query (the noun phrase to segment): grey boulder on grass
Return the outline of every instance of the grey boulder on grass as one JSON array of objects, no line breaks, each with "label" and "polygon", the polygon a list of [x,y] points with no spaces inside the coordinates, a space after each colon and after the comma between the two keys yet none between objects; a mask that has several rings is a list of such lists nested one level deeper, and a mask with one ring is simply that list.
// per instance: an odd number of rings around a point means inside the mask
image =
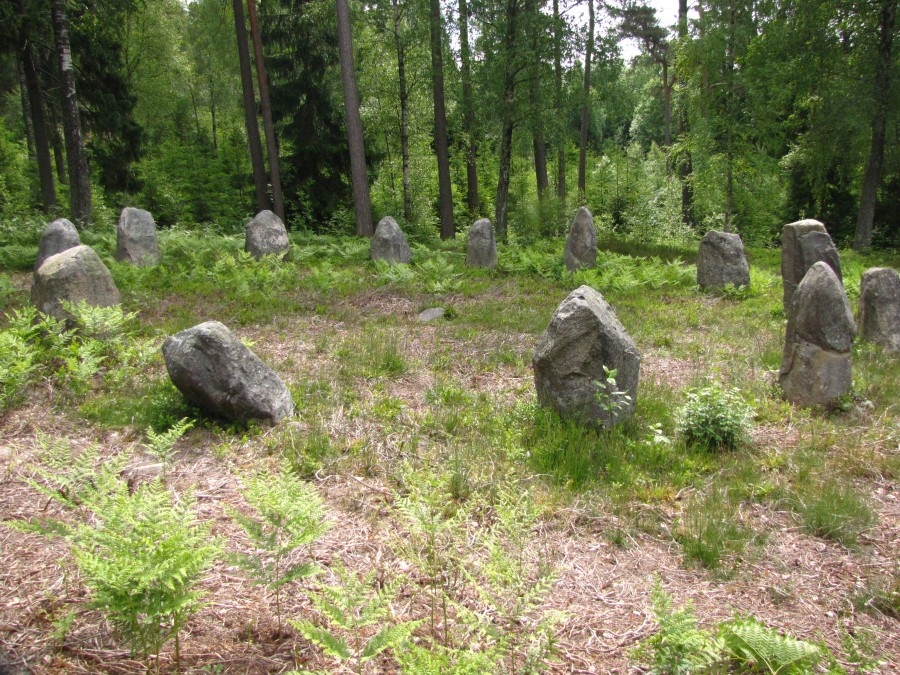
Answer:
[{"label": "grey boulder on grass", "polygon": [[783,284],[783,298],[785,313],[789,316],[792,306],[792,297],[797,287],[813,264],[820,261],[826,262],[840,280],[842,276],[839,254],[824,225],[819,220],[807,219],[785,225],[782,230],[781,237],[782,250],[781,269]]},{"label": "grey boulder on grass", "polygon": [[281,379],[219,321],[209,321],[185,330],[167,338],[162,347],[166,368],[173,383],[188,401],[209,413],[227,420],[243,422],[254,420],[275,424],[293,413],[293,403],[290,392]]},{"label": "grey boulder on grass", "polygon": [[564,253],[564,263],[567,270],[572,273],[578,269],[595,267],[597,254],[597,235],[592,214],[586,207],[582,206],[578,210],[574,218],[566,243]]},{"label": "grey boulder on grass", "polygon": [[267,255],[274,255],[281,256],[286,259],[290,251],[290,244],[284,223],[276,214],[269,210],[263,210],[254,217],[246,226],[245,251],[257,259]]},{"label": "grey boulder on grass", "polygon": [[47,225],[42,233],[35,265],[35,272],[50,256],[80,245],[80,237],[73,223],[67,219],[63,218],[54,221]]},{"label": "grey boulder on grass", "polygon": [[400,227],[392,217],[386,215],[378,224],[372,238],[370,251],[372,260],[383,260],[389,263],[411,263],[412,253],[406,238]]},{"label": "grey boulder on grass", "polygon": [[497,248],[492,224],[489,219],[480,219],[473,224],[468,233],[466,262],[467,266],[491,269],[495,268],[497,264]]},{"label": "grey boulder on grass", "polygon": [[697,282],[702,290],[721,290],[730,284],[736,287],[750,287],[750,273],[741,238],[736,234],[711,230],[702,239],[699,246],[697,262]]},{"label": "grey boulder on grass", "polygon": [[35,272],[31,292],[31,301],[39,311],[60,320],[65,320],[71,323],[72,319],[61,305],[64,300],[72,303],[85,302],[94,307],[108,307],[120,304],[121,298],[110,272],[93,249],[85,245],[80,245],[65,250],[47,258]]},{"label": "grey boulder on grass", "polygon": [[895,269],[888,268],[872,268],[865,271],[861,278],[859,306],[859,323],[861,338],[866,341],[881,345],[887,352],[900,353],[900,277]]},{"label": "grey boulder on grass", "polygon": [[[585,285],[572,292],[558,307],[535,349],[533,363],[538,398],[541,405],[552,408],[562,415],[591,426],[609,427],[624,421],[633,413],[637,395],[640,361],[640,355],[634,343],[612,309],[599,292]],[[611,371],[615,371],[615,388],[608,382]]]},{"label": "grey boulder on grass", "polygon": [[117,246],[114,258],[119,262],[127,262],[140,266],[156,265],[160,259],[155,222],[151,214],[147,211],[142,209],[127,207],[122,210],[117,227]]}]

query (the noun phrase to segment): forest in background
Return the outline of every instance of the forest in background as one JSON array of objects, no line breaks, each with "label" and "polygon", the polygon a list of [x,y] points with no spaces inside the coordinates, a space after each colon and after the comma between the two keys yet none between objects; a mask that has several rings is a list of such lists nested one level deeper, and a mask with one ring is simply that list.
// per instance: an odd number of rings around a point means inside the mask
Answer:
[{"label": "forest in background", "polygon": [[[264,0],[257,6],[221,0],[1,0],[0,10],[0,218],[67,215],[83,225],[113,216],[127,204],[150,209],[160,226],[205,225],[231,232],[262,207],[282,210],[291,229],[365,234],[380,217],[390,214],[415,237],[451,236],[479,217],[491,217],[500,236],[523,242],[564,232],[575,206],[586,203],[605,230],[643,241],[687,239],[713,228],[735,231],[752,244],[775,242],[783,223],[809,216],[823,221],[839,245],[900,247],[900,152],[894,40],[897,0],[703,0],[681,4],[677,26],[661,25],[653,9],[634,3],[606,4],[591,0],[376,0],[366,3],[319,0]],[[620,42],[633,37],[642,52],[624,59]],[[254,44],[264,53],[262,78],[252,72]],[[356,190],[353,186],[347,119],[356,153]],[[267,136],[277,149],[263,169]],[[350,30],[341,30],[341,8],[349,11]],[[361,136],[354,138],[354,110],[360,115]]]}]

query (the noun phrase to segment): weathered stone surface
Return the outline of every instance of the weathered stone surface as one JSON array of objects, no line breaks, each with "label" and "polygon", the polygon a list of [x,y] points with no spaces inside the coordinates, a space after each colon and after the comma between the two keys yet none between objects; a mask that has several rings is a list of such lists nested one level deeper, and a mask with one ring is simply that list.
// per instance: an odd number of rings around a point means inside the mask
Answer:
[{"label": "weathered stone surface", "polygon": [[285,225],[276,214],[269,210],[262,210],[246,225],[245,251],[251,254],[254,258],[259,259],[267,255],[275,255],[287,258],[290,251],[290,245]]},{"label": "weathered stone surface", "polygon": [[793,296],[791,309],[789,313],[780,378],[786,397],[795,404],[806,407],[820,405],[831,408],[839,398],[851,390],[851,349],[856,330],[847,296],[836,274],[826,262],[820,260],[812,266],[798,286]]},{"label": "weathered stone surface", "polygon": [[749,287],[750,281],[749,267],[740,235],[736,234],[711,230],[702,239],[700,243],[697,262],[697,284],[703,289],[720,290],[730,284],[736,287],[745,286]]},{"label": "weathered stone surface", "polygon": [[445,309],[442,307],[437,307],[435,308],[430,308],[423,311],[416,317],[419,322],[429,322],[444,318],[445,314]]},{"label": "weathered stone surface", "polygon": [[783,297],[785,312],[789,315],[792,305],[791,300],[798,285],[812,265],[820,260],[824,260],[835,272],[838,278],[841,279],[841,269],[837,250],[822,223],[813,219],[807,219],[785,225],[781,233],[782,253],[781,269],[783,284]]},{"label": "weathered stone surface", "polygon": [[384,260],[390,263],[411,263],[412,253],[406,238],[400,227],[392,217],[386,215],[378,224],[371,242],[371,259],[376,260]]},{"label": "weathered stone surface", "polygon": [[592,268],[596,265],[597,249],[597,235],[591,212],[587,208],[582,206],[577,211],[567,238],[564,253],[564,263],[569,273],[584,268]]},{"label": "weathered stone surface", "polygon": [[45,227],[42,233],[35,265],[35,272],[48,257],[80,245],[80,238],[76,228],[68,219],[63,218],[54,221]]},{"label": "weathered stone surface", "polygon": [[93,249],[84,245],[79,245],[47,258],[35,272],[31,293],[32,303],[43,313],[61,320],[72,320],[61,304],[64,300],[74,303],[84,301],[93,306],[100,307],[114,306],[121,302],[121,298],[110,272]]},{"label": "weathered stone surface", "polygon": [[860,335],[862,339],[882,346],[886,351],[900,353],[900,277],[895,269],[887,268],[871,268],[862,275],[860,287],[859,318]]},{"label": "weathered stone surface", "polygon": [[497,252],[494,231],[490,219],[480,219],[473,224],[468,233],[466,264],[473,267],[493,269],[497,263]]},{"label": "weathered stone surface", "polygon": [[173,383],[189,402],[212,414],[228,420],[241,421],[257,420],[274,424],[293,413],[293,403],[290,392],[281,379],[220,322],[210,321],[185,330],[167,338],[162,347],[166,368]]},{"label": "weathered stone surface", "polygon": [[[538,398],[541,404],[552,408],[563,415],[594,426],[608,427],[624,421],[633,413],[637,395],[640,360],[639,352],[613,310],[599,292],[588,286],[582,286],[570,294],[558,307],[535,349],[533,363]],[[630,399],[606,393],[604,367],[616,371],[617,389],[627,395]]]},{"label": "weathered stone surface", "polygon": [[156,265],[159,261],[160,256],[154,219],[148,211],[142,209],[127,207],[122,210],[117,228],[117,246],[114,258],[120,262],[128,262],[140,266]]}]

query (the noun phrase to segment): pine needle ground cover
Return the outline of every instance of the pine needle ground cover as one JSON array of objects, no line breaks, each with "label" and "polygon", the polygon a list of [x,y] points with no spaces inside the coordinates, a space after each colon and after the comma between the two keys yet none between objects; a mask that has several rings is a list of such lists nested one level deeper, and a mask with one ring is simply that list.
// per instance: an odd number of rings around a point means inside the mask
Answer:
[{"label": "pine needle ground cover", "polygon": [[[775,386],[784,333],[777,251],[751,249],[751,291],[702,296],[694,287],[693,249],[605,244],[596,269],[565,274],[561,239],[501,248],[498,271],[468,270],[462,241],[414,243],[413,264],[390,267],[369,263],[366,240],[293,235],[291,261],[251,260],[237,237],[161,232],[162,265],[140,269],[112,262],[113,239],[90,231],[84,237],[108,264],[124,297],[123,315],[97,318],[97,335],[70,334],[26,322],[30,247],[0,273],[3,386],[0,431],[0,664],[14,672],[66,673],[213,672],[619,672],[656,663],[638,648],[660,632],[659,593],[691,611],[704,635],[736,626],[820,646],[815,668],[849,672],[891,672],[900,669],[900,634],[896,616],[900,539],[900,360],[868,345],[854,346],[854,390],[842,409],[828,414],[791,408]],[[636,414],[627,424],[608,431],[587,430],[536,406],[531,351],[557,305],[571,290],[586,282],[604,293],[643,354]],[[190,601],[190,613],[159,615],[160,643],[136,648],[96,592],[96,575],[79,566],[92,539],[72,535],[110,527],[95,495],[111,480],[108,495],[156,495],[182,515],[196,566],[166,573]],[[296,403],[296,416],[273,428],[231,425],[200,415],[169,385],[159,348],[165,335],[212,318],[224,322],[288,383]],[[253,516],[262,474],[301,490],[315,536],[285,546],[264,545],[240,521]],[[680,427],[699,391],[719,391],[715,419],[741,425],[732,445],[700,444]],[[846,254],[843,259],[848,292],[855,303],[861,270],[899,260]],[[261,581],[246,569],[276,569],[303,571]],[[447,311],[438,322],[417,322],[420,311],[439,305]],[[734,631],[716,638],[735,644]]]}]

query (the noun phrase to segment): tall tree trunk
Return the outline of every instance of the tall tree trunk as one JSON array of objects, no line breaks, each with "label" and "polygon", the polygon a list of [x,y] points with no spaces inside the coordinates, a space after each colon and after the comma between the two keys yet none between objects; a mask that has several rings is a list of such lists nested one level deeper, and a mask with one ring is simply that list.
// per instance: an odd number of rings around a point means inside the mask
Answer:
[{"label": "tall tree trunk", "polygon": [[441,229],[441,239],[454,238],[455,232],[450,171],[444,93],[442,39],[443,28],[440,7],[440,0],[430,0],[431,14],[430,26],[431,36],[432,86],[433,84],[435,149],[437,154]]},{"label": "tall tree trunk", "polygon": [[351,168],[351,183],[356,221],[356,232],[358,236],[372,236],[374,230],[372,221],[371,204],[364,148],[364,139],[356,80],[352,40],[352,30],[348,0],[336,0],[339,57],[345,109],[345,118],[347,129]]},{"label": "tall tree trunk", "polygon": [[215,101],[211,96],[210,106],[211,120],[212,142],[214,150],[218,150],[217,129],[217,113]]},{"label": "tall tree trunk", "polygon": [[260,99],[269,165],[269,175],[272,187],[274,211],[279,218],[285,219],[284,203],[281,183],[277,141],[272,116],[268,85],[256,6],[256,0],[247,0],[248,16],[251,30]]},{"label": "tall tree trunk", "polygon": [[874,107],[871,125],[872,133],[870,149],[861,191],[859,210],[853,246],[855,250],[864,250],[871,246],[872,234],[877,193],[882,177],[887,117],[892,70],[892,45],[898,0],[882,0],[880,10],[880,33],[874,85]]},{"label": "tall tree trunk", "polygon": [[[537,195],[539,201],[543,201],[549,188],[549,183],[547,169],[546,148],[543,125],[543,112],[541,99],[540,78],[540,72],[543,62],[539,55],[539,36],[537,31],[532,31],[530,48],[532,52],[532,71],[530,75],[530,87],[532,114],[532,136]],[[529,12],[533,15],[539,15],[540,10],[537,2],[532,2],[529,7]]]},{"label": "tall tree trunk", "polygon": [[248,38],[242,0],[232,0],[238,48],[243,99],[245,122],[248,140],[248,145],[252,168],[258,209],[263,210],[269,209],[270,205],[267,192],[267,181],[260,138],[249,53]]},{"label": "tall tree trunk", "polygon": [[536,187],[539,200],[543,199],[546,195],[549,188],[549,184],[546,153],[546,146],[542,128],[538,127],[533,134],[533,148],[536,179]]},{"label": "tall tree trunk", "polygon": [[466,168],[467,176],[467,205],[471,216],[476,216],[480,210],[480,203],[477,170],[477,153],[478,147],[475,135],[475,126],[474,105],[472,97],[471,68],[471,56],[468,33],[469,13],[466,0],[459,0],[459,24],[461,67],[463,116],[463,126],[467,144]]},{"label": "tall tree trunk", "polygon": [[[67,184],[66,160],[63,140],[60,135],[58,121],[52,120],[49,127],[51,147],[53,151],[54,165],[57,181],[62,184]],[[51,118],[56,116],[51,113]]]},{"label": "tall tree trunk", "polygon": [[405,221],[410,222],[413,216],[412,207],[410,166],[409,129],[409,96],[406,72],[406,48],[401,35],[401,17],[399,0],[391,0],[395,46],[397,56],[400,112],[400,128],[403,204],[403,213]]},{"label": "tall tree trunk", "polygon": [[28,155],[29,159],[35,159],[36,157],[34,132],[32,123],[30,98],[22,64],[16,60],[14,64],[16,76],[19,86],[24,129],[26,138]]},{"label": "tall tree trunk", "polygon": [[[684,225],[690,228],[694,228],[692,173],[692,159],[689,147],[683,147],[680,152],[680,156],[678,166],[681,185],[681,205],[682,221]],[[687,0],[679,0],[678,27],[678,37],[682,42],[688,39],[688,5]],[[678,134],[681,136],[688,133],[688,118],[686,105],[682,104],[679,111],[678,120]]]},{"label": "tall tree trunk", "polygon": [[80,116],[77,103],[75,80],[64,0],[52,0],[52,19],[61,76],[60,81],[61,97],[70,189],[70,208],[72,220],[82,226],[90,224],[92,220],[92,207],[90,177],[81,126]]},{"label": "tall tree trunk", "polygon": [[[22,76],[28,101],[28,109],[33,137],[41,190],[43,211],[47,212],[57,204],[50,145],[44,111],[39,77],[33,50],[27,35],[23,39],[21,47]],[[19,12],[24,18],[25,12],[24,0],[19,0]]]},{"label": "tall tree trunk", "polygon": [[[559,0],[553,0],[554,36],[554,63],[555,85],[555,105],[556,113],[559,118],[564,119],[563,108],[561,53],[562,32],[560,23],[559,6]],[[562,123],[558,119],[557,132],[557,195],[561,200],[565,200],[566,194],[566,161]]]},{"label": "tall tree trunk", "polygon": [[664,94],[663,105],[664,141],[664,146],[669,149],[672,143],[671,132],[671,97],[674,84],[674,75],[670,82],[668,71],[670,67],[666,60],[663,60],[662,65],[663,93]]},{"label": "tall tree trunk", "polygon": [[595,20],[593,0],[587,0],[589,12],[589,26],[584,71],[583,97],[581,113],[580,142],[578,177],[579,200],[583,205],[585,201],[586,185],[586,160],[589,122],[590,90],[590,76],[594,37],[594,24]]},{"label": "tall tree trunk", "polygon": [[498,181],[495,202],[495,228],[498,240],[505,241],[507,237],[508,195],[510,182],[513,130],[513,107],[515,95],[515,73],[513,59],[516,49],[517,26],[519,9],[518,0],[506,0],[506,19],[507,23],[503,48],[506,60],[504,67],[504,94],[502,102],[501,123],[501,138]]}]

